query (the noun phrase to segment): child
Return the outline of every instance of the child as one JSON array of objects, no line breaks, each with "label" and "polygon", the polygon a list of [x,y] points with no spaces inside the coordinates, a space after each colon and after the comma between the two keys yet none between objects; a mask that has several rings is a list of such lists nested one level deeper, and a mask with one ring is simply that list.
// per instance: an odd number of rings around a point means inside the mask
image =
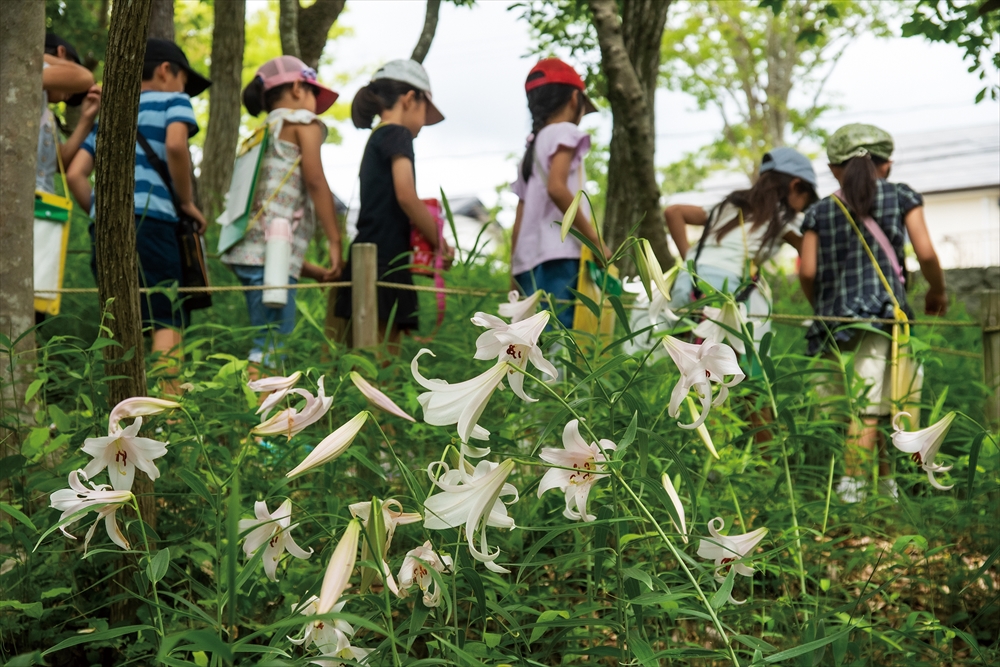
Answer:
[{"label": "child", "polygon": [[[927,315],[945,315],[947,303],[943,274],[925,224],[921,196],[906,185],[888,183],[893,145],[892,137],[881,128],[856,123],[839,128],[828,140],[827,151],[831,169],[842,190],[822,200],[807,212],[803,225],[800,276],[802,288],[818,316],[865,318],[894,318],[894,303],[852,226],[834,199],[834,195],[845,204],[865,238],[893,292],[895,298],[911,320],[913,315],[907,301],[902,270],[907,233],[929,287],[924,303]],[[882,335],[817,320],[807,331],[808,353],[828,356],[845,351],[854,351],[854,374],[869,387],[860,425],[855,419],[849,425],[844,474],[836,490],[844,502],[858,502],[865,499],[876,441],[878,420],[888,416],[891,408],[890,339]],[[880,456],[879,473],[883,478],[882,488],[894,497],[897,493],[885,458]],[[869,231],[864,219],[871,217],[878,235]]]},{"label": "child", "polygon": [[[533,131],[528,137],[527,148],[512,189],[519,199],[512,235],[511,269],[512,287],[530,295],[541,289],[557,299],[573,300],[570,288],[576,286],[582,245],[573,235],[561,240],[560,226],[556,222],[562,219],[577,192],[583,188],[585,183],[583,160],[590,147],[590,136],[578,128],[583,116],[597,110],[586,95],[583,80],[569,65],[557,58],[540,60],[529,73],[525,85]],[[589,221],[590,211],[585,199],[580,205],[573,226],[599,248],[600,242],[594,227]],[[573,325],[573,308],[564,307],[556,315],[566,329]]]},{"label": "child", "polygon": [[[187,140],[199,131],[190,99],[207,89],[212,83],[192,69],[183,51],[172,41],[149,38],[145,52],[138,116],[138,129],[160,160],[167,165],[173,189],[182,211],[198,222],[202,234],[206,226],[204,218],[192,200],[191,164]],[[182,282],[182,266],[176,231],[178,220],[169,187],[157,173],[141,146],[136,143],[134,209],[136,221],[136,247],[138,256],[141,288]],[[143,294],[140,300],[144,326],[152,326],[152,351],[168,357],[181,356],[182,330],[187,325],[189,313],[182,304],[176,309],[165,293]],[[96,147],[96,131],[92,131],[70,166],[69,173],[74,193],[81,189],[93,170]],[[167,387],[169,393],[180,393],[175,381]]]},{"label": "child", "polygon": [[[323,171],[320,150],[326,138],[328,128],[316,117],[331,107],[338,94],[316,82],[316,71],[294,56],[282,56],[269,61],[259,68],[255,77],[243,91],[243,101],[248,112],[255,116],[266,110],[271,139],[261,160],[255,198],[250,213],[255,222],[240,241],[221,256],[221,260],[230,266],[243,285],[264,285],[265,233],[273,220],[282,218],[293,222],[293,227],[288,284],[296,284],[301,274],[320,279],[335,279],[341,274],[342,252],[333,196]],[[255,364],[274,362],[264,351],[268,326],[274,326],[280,334],[290,334],[295,324],[295,290],[290,290],[284,308],[272,308],[263,304],[263,291],[247,291],[245,295],[251,324],[261,330],[248,359]],[[330,272],[305,262],[304,257],[315,230],[314,211],[327,238],[331,267]],[[268,348],[274,351],[273,340]]]},{"label": "child", "polygon": [[[784,241],[799,250],[801,239],[799,228],[802,212],[817,200],[815,172],[807,158],[790,147],[778,147],[765,154],[762,160],[759,177],[750,189],[734,191],[713,208],[674,204],[666,209],[664,215],[668,229],[685,263],[694,262],[697,276],[718,290],[727,289],[734,293],[745,280],[756,277],[747,275],[748,263],[760,266],[775,255]],[[759,290],[753,287],[748,293],[739,295],[747,301],[749,314],[757,316],[754,326],[754,337],[758,342],[769,328],[770,300]],[[694,299],[691,275],[684,271],[678,275],[671,297],[670,306],[674,308],[685,305]],[[688,245],[686,224],[706,227],[698,243],[693,249]],[[743,229],[738,218],[741,211],[743,216]]]},{"label": "child", "polygon": [[[429,79],[423,67],[413,60],[396,60],[388,63],[376,72],[369,84],[359,90],[352,103],[352,120],[356,128],[370,128],[376,115],[380,120],[367,142],[360,168],[360,206],[355,243],[377,243],[378,280],[407,285],[413,284],[410,272],[405,266],[409,263],[411,221],[438,251],[449,257],[451,248],[439,236],[436,222],[416,193],[413,141],[423,127],[439,123],[445,118],[433,103]],[[379,287],[378,292],[378,310],[380,337],[396,349],[403,332],[419,328],[417,292]],[[334,309],[336,317],[346,320],[352,315],[351,289],[338,290]],[[350,276],[349,260],[344,274]]]},{"label": "child", "polygon": [[[81,65],[76,51],[73,46],[53,33],[47,33],[45,39],[45,52],[43,66],[43,98],[38,143],[35,190],[56,195],[56,176],[65,165],[69,165],[92,128],[100,107],[101,91],[99,86],[95,86],[92,73]],[[60,288],[61,262],[65,259],[62,250],[66,223],[37,219],[34,225],[34,285],[38,292],[47,287]],[[66,141],[60,142],[56,118],[47,105],[58,102],[81,107],[79,121]],[[36,311],[36,322],[41,322],[45,316],[44,312]],[[62,196],[69,197],[71,192],[63,192]]]}]

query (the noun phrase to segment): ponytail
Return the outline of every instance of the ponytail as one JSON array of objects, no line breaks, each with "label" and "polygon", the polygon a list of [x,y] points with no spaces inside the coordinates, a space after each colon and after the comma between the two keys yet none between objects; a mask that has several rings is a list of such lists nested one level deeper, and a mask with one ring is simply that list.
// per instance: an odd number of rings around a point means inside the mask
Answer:
[{"label": "ponytail", "polygon": [[351,106],[351,115],[354,126],[360,129],[368,129],[372,127],[375,116],[380,116],[384,111],[393,107],[400,97],[411,91],[415,91],[415,98],[419,100],[423,97],[424,93],[416,87],[404,82],[393,79],[377,79],[362,88],[356,93]]},{"label": "ponytail", "polygon": [[249,114],[253,116],[257,116],[263,111],[265,106],[264,99],[264,84],[263,79],[259,76],[255,76],[249,84],[244,89],[242,93],[242,99],[244,106]]},{"label": "ponytail", "polygon": [[[534,147],[537,135],[545,127],[549,120],[567,104],[578,89],[569,84],[551,83],[533,89],[527,92],[528,107],[532,117],[532,127],[531,134],[528,139],[527,147],[520,166],[520,173],[526,183],[532,174],[535,154]],[[528,81],[544,76],[544,72],[535,72],[528,77]]]},{"label": "ponytail", "polygon": [[875,160],[878,159],[880,164],[886,161],[871,156],[871,154],[866,154],[862,156],[854,157],[839,165],[843,168],[841,182],[844,202],[848,208],[858,216],[863,217],[869,215],[877,195],[877,183],[878,177]]}]

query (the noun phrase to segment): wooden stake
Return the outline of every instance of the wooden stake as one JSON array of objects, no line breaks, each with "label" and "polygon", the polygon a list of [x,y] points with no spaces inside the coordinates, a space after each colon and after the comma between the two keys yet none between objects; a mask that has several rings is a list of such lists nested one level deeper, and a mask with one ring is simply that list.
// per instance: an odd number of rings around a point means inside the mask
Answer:
[{"label": "wooden stake", "polygon": [[995,430],[1000,426],[1000,290],[991,290],[983,294],[981,319],[982,325],[984,365],[984,381],[993,393],[988,397],[984,412],[988,425]]},{"label": "wooden stake", "polygon": [[351,245],[352,285],[352,317],[353,347],[358,348],[375,347],[378,343],[378,308],[376,283],[377,279],[377,245],[369,243],[355,243]]}]

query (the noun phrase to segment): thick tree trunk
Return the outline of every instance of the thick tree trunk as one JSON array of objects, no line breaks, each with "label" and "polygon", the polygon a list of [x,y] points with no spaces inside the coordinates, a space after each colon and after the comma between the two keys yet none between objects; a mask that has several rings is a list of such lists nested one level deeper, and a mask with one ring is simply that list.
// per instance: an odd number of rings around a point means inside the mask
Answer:
[{"label": "thick tree trunk", "polygon": [[199,192],[204,213],[209,220],[214,219],[220,211],[232,174],[233,161],[239,136],[241,76],[245,38],[245,18],[246,0],[215,0],[210,79],[214,82],[210,90],[210,112],[202,162]]},{"label": "thick tree trunk", "polygon": [[298,38],[298,18],[299,4],[298,0],[279,0],[279,36],[283,55],[290,55],[296,57],[300,57],[300,50]]},{"label": "thick tree trunk", "polygon": [[[110,373],[122,378],[108,381],[110,406],[127,398],[147,394],[142,333],[141,335],[139,290],[134,211],[134,172],[137,119],[143,58],[149,25],[151,0],[117,0],[113,3],[104,76],[101,128],[97,138],[95,170],[95,200],[97,280],[101,304],[113,299],[107,310],[111,316],[105,322],[120,347],[111,346],[103,348],[105,360],[111,364]],[[145,521],[155,528],[156,514],[152,483],[144,475],[137,475],[133,485]],[[134,614],[134,600],[128,599],[111,607],[111,622],[126,620]],[[127,589],[131,579],[130,569],[122,566],[114,578],[118,588]]]},{"label": "thick tree trunk", "polygon": [[345,0],[318,0],[313,4],[304,8],[300,7],[298,11],[298,43],[300,51],[300,57],[309,67],[318,68],[319,61],[324,49],[330,29],[344,8]]},{"label": "thick tree trunk", "polygon": [[[13,343],[12,356],[0,353],[0,424],[14,427],[8,431],[0,426],[0,459],[20,452],[20,426],[26,426],[28,415],[23,400],[33,365],[34,335],[22,336],[34,325],[33,284],[33,222],[35,174],[39,128],[42,109],[42,68],[45,25],[44,0],[26,0],[18,3],[0,2],[0,199],[3,203],[0,226],[0,332]],[[0,499],[8,502],[6,480],[0,488]]]},{"label": "thick tree trunk", "polygon": [[175,37],[174,20],[174,0],[152,0],[149,16],[149,23],[148,38],[154,38],[163,39],[174,41]]},{"label": "thick tree trunk", "polygon": [[426,5],[425,21],[420,36],[411,56],[411,59],[421,64],[426,57],[434,38],[438,21],[441,0],[427,0]]},{"label": "thick tree trunk", "polygon": [[654,159],[655,149],[654,97],[659,67],[661,42],[669,0],[621,0],[621,19],[615,0],[589,0],[592,22],[597,33],[613,116],[613,129],[610,150],[607,200],[603,230],[607,241],[613,248],[623,241],[634,224],[641,220],[638,234],[649,240],[659,260],[664,267],[672,264],[661,217]]}]

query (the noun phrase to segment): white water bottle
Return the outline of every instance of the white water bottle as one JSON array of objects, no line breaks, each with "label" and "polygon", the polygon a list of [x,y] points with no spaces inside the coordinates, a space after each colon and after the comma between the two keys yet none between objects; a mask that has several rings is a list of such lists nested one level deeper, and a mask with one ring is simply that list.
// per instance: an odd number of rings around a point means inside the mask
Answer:
[{"label": "white water bottle", "polygon": [[289,278],[292,232],[290,220],[282,218],[276,218],[271,220],[265,231],[265,257],[263,286],[273,288],[263,290],[263,302],[265,306],[273,308],[282,308],[287,304],[288,296],[287,287],[277,287],[289,284]]}]

